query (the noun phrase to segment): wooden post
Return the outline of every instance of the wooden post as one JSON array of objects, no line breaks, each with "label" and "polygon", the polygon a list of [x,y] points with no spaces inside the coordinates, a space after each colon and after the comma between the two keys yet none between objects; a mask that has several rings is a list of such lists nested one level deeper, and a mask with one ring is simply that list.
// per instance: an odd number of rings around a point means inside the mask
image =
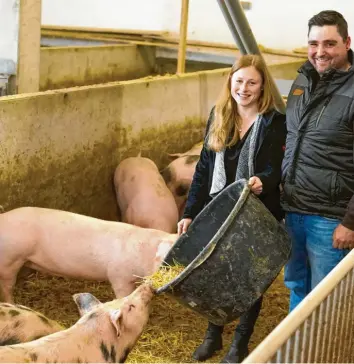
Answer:
[{"label": "wooden post", "polygon": [[41,29],[41,0],[20,0],[19,34],[18,47],[17,85],[17,92],[22,93],[39,92],[40,72],[40,51]]},{"label": "wooden post", "polygon": [[183,73],[185,72],[185,68],[186,48],[187,38],[188,18],[189,0],[181,0],[182,2],[181,16],[180,29],[180,35],[179,44],[178,55],[177,72],[178,74]]}]

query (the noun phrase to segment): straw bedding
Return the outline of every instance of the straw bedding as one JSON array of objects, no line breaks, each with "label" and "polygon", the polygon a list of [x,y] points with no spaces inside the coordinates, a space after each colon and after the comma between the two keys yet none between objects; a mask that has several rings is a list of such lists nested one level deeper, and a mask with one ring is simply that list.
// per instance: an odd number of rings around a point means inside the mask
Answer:
[{"label": "straw bedding", "polygon": [[[152,363],[165,362],[192,362],[191,355],[193,351],[203,339],[207,324],[206,320],[166,295],[155,297],[152,304],[152,310],[149,322],[135,348],[129,356],[127,362],[136,363],[148,362]],[[34,273],[18,282],[15,293],[15,302],[28,306],[67,326],[74,324],[79,317],[76,305],[72,299],[73,293],[90,292],[103,302],[114,299],[113,291],[108,283],[102,283],[74,280],[56,277],[49,277],[38,273]],[[284,286],[282,274],[280,274],[265,295],[262,311],[256,325],[255,331],[251,339],[250,348],[251,350],[266,337],[287,314],[288,306],[288,292]],[[208,361],[212,362],[218,362],[226,352],[232,338],[235,322],[225,327],[224,336],[224,349],[216,356]]]}]

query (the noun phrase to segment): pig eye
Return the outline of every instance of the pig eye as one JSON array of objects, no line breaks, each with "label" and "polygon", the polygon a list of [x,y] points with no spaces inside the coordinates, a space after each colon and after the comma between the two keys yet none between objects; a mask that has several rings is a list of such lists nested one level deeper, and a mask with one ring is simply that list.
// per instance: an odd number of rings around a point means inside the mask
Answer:
[{"label": "pig eye", "polygon": [[134,307],[135,309],[135,305],[131,304],[130,306],[129,304],[129,310],[128,308],[129,313]]}]

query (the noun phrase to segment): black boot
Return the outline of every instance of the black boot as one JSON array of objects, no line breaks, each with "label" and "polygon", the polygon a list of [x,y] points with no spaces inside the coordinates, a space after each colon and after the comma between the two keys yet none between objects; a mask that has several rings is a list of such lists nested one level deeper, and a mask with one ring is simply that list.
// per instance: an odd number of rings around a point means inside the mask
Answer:
[{"label": "black boot", "polygon": [[222,363],[240,363],[247,357],[249,353],[248,346],[249,338],[243,338],[240,334],[236,333],[233,341],[228,352],[224,357],[221,362]]},{"label": "black boot", "polygon": [[236,327],[233,341],[228,352],[222,360],[221,363],[240,363],[248,356],[249,352],[248,346],[250,338],[253,332],[255,324],[260,312],[262,304],[262,297],[259,298],[251,308],[240,317],[240,324]]},{"label": "black boot", "polygon": [[204,339],[202,343],[195,351],[192,356],[194,360],[203,361],[208,359],[213,356],[215,352],[222,349],[222,338],[223,326],[218,326],[213,324],[209,322],[209,323]]}]

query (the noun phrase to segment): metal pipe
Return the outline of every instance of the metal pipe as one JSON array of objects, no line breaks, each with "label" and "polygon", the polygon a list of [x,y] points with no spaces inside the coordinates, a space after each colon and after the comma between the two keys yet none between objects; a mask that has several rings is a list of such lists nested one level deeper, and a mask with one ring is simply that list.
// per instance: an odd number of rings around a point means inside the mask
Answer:
[{"label": "metal pipe", "polygon": [[227,9],[235,27],[237,31],[248,54],[261,54],[257,43],[244,12],[239,0],[224,0]]},{"label": "metal pipe", "polygon": [[229,12],[227,8],[224,0],[217,0],[221,10],[223,14],[230,31],[233,37],[237,47],[240,51],[243,54],[247,54],[247,51],[239,34],[230,16]]},{"label": "metal pipe", "polygon": [[[230,19],[232,22],[234,27],[229,27],[235,39],[236,43],[238,42],[242,44],[243,54],[257,54],[262,56],[255,38],[250,27],[239,0],[218,0],[219,5],[224,15],[226,21],[229,25]],[[271,85],[271,89],[274,96],[276,109],[285,114],[285,103],[267,67],[266,69],[270,80]]]}]

